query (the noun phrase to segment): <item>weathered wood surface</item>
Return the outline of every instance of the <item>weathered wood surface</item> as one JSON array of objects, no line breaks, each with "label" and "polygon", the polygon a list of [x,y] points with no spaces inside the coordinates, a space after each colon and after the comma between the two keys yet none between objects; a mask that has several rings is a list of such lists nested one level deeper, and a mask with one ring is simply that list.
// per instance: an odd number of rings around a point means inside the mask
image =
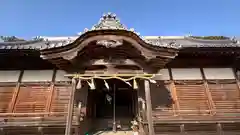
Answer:
[{"label": "weathered wood surface", "polygon": [[171,124],[163,123],[165,124],[161,124],[155,125],[155,129],[156,135],[161,135],[165,134],[170,135],[204,135],[219,135],[223,134],[232,135],[239,135],[240,130],[239,129],[240,123],[224,123],[220,124],[212,123],[187,123],[181,124],[175,123]]},{"label": "weathered wood surface", "polygon": [[[187,134],[197,134],[196,132],[204,131],[209,128],[214,127],[208,132],[203,134],[217,134],[218,125],[215,123],[220,123],[221,134],[222,133],[234,134],[239,131],[240,115],[240,92],[237,84],[235,80],[223,80],[219,81],[209,80],[207,82],[209,93],[205,92],[207,88],[203,81],[181,81],[167,82],[164,87],[170,91],[170,95],[174,101],[172,106],[160,106],[153,109],[153,114],[154,126],[156,134],[163,134],[167,130],[172,133],[177,132],[175,133],[183,132]],[[39,133],[38,127],[43,127],[43,133],[47,133],[49,129],[45,128],[45,126],[55,126],[53,127],[66,126],[67,106],[70,98],[69,91],[72,87],[69,85],[65,85],[57,84],[53,86],[50,83],[42,85],[28,84],[20,85],[19,91],[16,97],[16,102],[13,107],[13,110],[9,109],[17,86],[12,84],[0,87],[0,128],[3,128],[4,133],[11,132],[9,130],[20,132],[16,127],[23,127],[30,126],[29,130],[34,130],[34,133]],[[74,113],[73,121],[73,127],[78,124],[76,115]],[[209,97],[210,95],[213,103],[213,108],[210,107],[210,102]],[[150,91],[161,91],[160,87],[156,89]],[[51,95],[51,103],[49,106],[48,103]],[[78,109],[74,108],[74,112]],[[53,92],[50,88],[53,87]],[[25,130],[21,131],[25,133]]]},{"label": "weathered wood surface", "polygon": [[[3,134],[0,135],[64,135],[65,129],[65,127],[63,126],[46,127],[44,127],[44,126],[42,127],[19,127],[11,128],[13,127],[6,128],[5,127],[2,131]],[[73,129],[72,135],[74,135],[75,134]],[[75,128],[74,126],[73,128]]]},{"label": "weathered wood surface", "polygon": [[[208,83],[209,93],[206,92],[206,88],[207,89],[202,81],[186,81],[178,82],[180,81],[175,82],[173,87],[170,87],[171,84],[166,84],[165,87],[169,89],[172,93],[171,94],[172,97],[177,96],[178,101],[174,101],[173,107],[177,105],[175,104],[179,104],[179,109],[172,107],[160,106],[153,111],[153,117],[156,122],[163,120],[163,121],[168,120],[189,120],[202,121],[206,120],[207,121],[214,120],[218,121],[233,120],[240,120],[240,92],[237,86],[236,81],[232,80],[220,81],[209,81]],[[212,99],[214,108],[210,108],[210,102]],[[172,92],[176,87],[176,95]],[[208,100],[209,96],[211,96],[211,100]],[[174,115],[174,111],[175,113],[177,115]],[[162,89],[157,89],[160,90]]]},{"label": "weathered wood surface", "polygon": [[[153,109],[153,113],[154,125],[155,133],[160,135],[165,133],[170,134],[198,134],[200,133],[208,135],[230,134],[237,135],[238,132],[240,132],[240,92],[238,88],[235,80],[218,80],[207,81],[208,88],[205,83],[202,80],[198,81],[175,81],[172,83],[166,82],[164,88],[156,88],[150,91],[155,91],[152,95],[158,94],[158,101],[165,97],[157,93],[156,91],[163,91],[167,88],[170,92],[171,96],[174,101],[172,106],[160,106]],[[213,102],[213,107],[211,107],[211,102]],[[219,122],[220,128],[217,126]]]},{"label": "weathered wood surface", "polygon": [[[67,105],[70,99],[69,90],[71,90],[71,86],[65,85],[57,85],[53,87],[53,94],[51,95],[51,85],[23,84],[25,85],[21,85],[16,99],[16,102],[13,108],[13,112],[7,108],[12,104],[11,100],[14,96],[14,92],[15,86],[4,86],[0,87],[0,101],[1,99],[0,106],[0,127],[26,126],[36,126],[59,125],[65,125],[66,123],[67,109]],[[77,119],[74,115],[73,125],[77,125],[76,121]],[[50,95],[52,97],[50,106],[47,105],[49,101]],[[75,113],[76,107],[74,111]]]}]

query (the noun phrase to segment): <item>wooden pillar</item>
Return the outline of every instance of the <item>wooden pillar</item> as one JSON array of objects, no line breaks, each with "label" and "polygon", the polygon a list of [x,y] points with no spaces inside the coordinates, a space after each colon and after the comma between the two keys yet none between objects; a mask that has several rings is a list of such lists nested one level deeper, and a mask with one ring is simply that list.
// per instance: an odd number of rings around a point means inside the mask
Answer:
[{"label": "wooden pillar", "polygon": [[68,105],[68,111],[66,123],[65,135],[71,135],[72,124],[73,114],[74,101],[74,97],[76,89],[76,80],[74,79],[72,79],[72,90],[70,92],[70,99]]},{"label": "wooden pillar", "polygon": [[[237,75],[237,74],[234,69],[232,69],[234,74],[237,85],[238,86],[238,90],[240,91],[240,84],[239,79]],[[239,96],[240,96],[240,95],[239,94]],[[240,93],[240,92],[239,92],[239,93]]]},{"label": "wooden pillar", "polygon": [[203,68],[200,68],[201,74],[202,76],[205,89],[205,93],[207,97],[209,105],[209,109],[212,111],[210,111],[211,115],[214,115],[216,113],[215,109],[216,111],[215,107],[214,102],[212,98],[212,96],[210,92],[206,77],[204,73]]},{"label": "wooden pillar", "polygon": [[168,68],[170,79],[170,89],[172,97],[174,101],[173,109],[174,107],[173,111],[175,116],[178,115],[179,115],[180,111],[180,106],[177,94],[177,91],[174,83],[173,78],[172,70],[169,68]]},{"label": "wooden pillar", "polygon": [[54,92],[54,83],[56,75],[57,70],[54,70],[52,79],[50,87],[50,94],[49,92],[50,96],[49,94],[47,101],[46,110],[45,108],[46,112],[48,112],[49,114],[51,105]]},{"label": "wooden pillar", "polygon": [[146,80],[144,81],[145,91],[146,100],[147,110],[147,115],[148,125],[149,131],[149,135],[153,135],[155,134],[154,132],[154,128],[152,116],[152,107],[151,98],[150,89],[150,85],[148,80]]},{"label": "wooden pillar", "polygon": [[14,91],[11,101],[8,107],[8,111],[9,113],[13,112],[17,99],[20,88],[21,83],[20,85],[24,71],[22,70],[20,73],[17,84]]}]

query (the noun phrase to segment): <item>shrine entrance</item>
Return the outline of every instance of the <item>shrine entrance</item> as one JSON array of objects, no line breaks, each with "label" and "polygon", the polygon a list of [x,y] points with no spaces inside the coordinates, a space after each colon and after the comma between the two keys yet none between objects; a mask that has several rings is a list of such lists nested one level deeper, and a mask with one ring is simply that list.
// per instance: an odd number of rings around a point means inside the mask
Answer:
[{"label": "shrine entrance", "polygon": [[133,85],[131,81],[127,82],[127,83],[121,80],[117,79],[101,80],[103,79],[95,79],[94,82],[95,80],[96,89],[94,90],[89,90],[88,95],[88,116],[92,118],[92,119],[97,122],[92,122],[95,124],[95,128],[107,128],[115,130],[119,127],[119,130],[124,130],[121,128],[130,128],[131,121],[136,117],[137,111],[137,90],[134,90],[131,85]]},{"label": "shrine entrance", "polygon": [[[145,87],[146,98],[147,114],[149,133],[151,135],[153,134],[153,127],[150,90],[148,81],[152,76],[146,78],[146,74],[157,74],[160,69],[164,68],[166,64],[176,57],[181,45],[174,42],[162,42],[160,38],[152,40],[140,37],[133,29],[127,29],[118,19],[115,14],[109,13],[103,15],[99,22],[89,30],[85,29],[83,33],[76,39],[69,38],[65,41],[60,43],[51,42],[47,42],[41,50],[41,58],[46,59],[57,66],[59,69],[67,71],[69,73],[66,77],[72,78],[73,88],[69,105],[66,128],[66,135],[71,133],[73,104],[75,88],[75,83],[82,85],[82,80],[89,83],[89,81],[93,82],[94,79],[96,89],[89,90],[88,95],[82,94],[83,90],[79,90],[82,99],[78,99],[84,101],[81,107],[85,108],[82,115],[94,120],[101,119],[111,119],[110,125],[115,124],[114,128],[116,128],[117,120],[121,117],[128,118],[126,117],[133,118],[137,113],[137,94],[138,90],[134,90],[136,85],[130,87],[132,79],[134,85],[137,80],[144,80],[144,84],[141,88]],[[123,74],[127,75],[130,79],[124,79]],[[85,119],[81,122],[87,124],[88,120]],[[86,96],[88,100],[87,105],[85,104]],[[95,124],[96,122],[89,120],[90,122]],[[78,87],[78,89],[82,89],[85,87]],[[79,73],[77,74],[69,74],[71,73]],[[80,125],[81,121],[77,124]],[[101,123],[100,125],[105,125]]]}]

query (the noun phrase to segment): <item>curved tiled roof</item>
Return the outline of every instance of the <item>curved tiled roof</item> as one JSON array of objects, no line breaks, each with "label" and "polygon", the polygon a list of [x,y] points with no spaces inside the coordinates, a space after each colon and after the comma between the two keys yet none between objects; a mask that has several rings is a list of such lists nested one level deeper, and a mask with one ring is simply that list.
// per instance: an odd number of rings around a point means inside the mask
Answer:
[{"label": "curved tiled roof", "polygon": [[[13,36],[12,38],[6,37],[8,38],[3,38],[3,36],[0,36],[0,49],[35,49],[39,50],[65,46],[72,43],[82,35],[87,33],[89,32],[103,30],[122,30],[135,33],[137,35],[145,42],[153,46],[160,47],[174,48],[187,47],[240,47],[240,38],[236,38],[230,39],[231,38],[215,40],[204,39],[194,38],[191,36],[149,36],[141,37],[139,33],[134,31],[134,29],[130,28],[131,29],[127,29],[127,27],[120,23],[119,19],[117,18],[115,14],[109,13],[103,15],[99,22],[90,29],[86,29],[81,33],[79,33],[79,36],[65,37],[38,37],[31,40],[26,41],[26,40],[19,39]],[[6,39],[15,39],[10,41]]]},{"label": "curved tiled roof", "polygon": [[[230,41],[232,40],[226,41],[202,41],[191,39],[188,38],[183,36],[182,39],[178,38],[173,38],[175,37],[165,39],[164,37],[157,37],[157,36],[153,38],[143,37],[143,40],[148,43],[154,46],[164,47],[165,45],[166,47],[168,46],[172,43],[181,45],[182,48],[191,47],[200,47],[198,48],[205,47],[240,47],[240,37],[236,42]],[[77,36],[73,38],[63,37],[45,37],[41,40],[17,41],[19,42],[0,42],[0,49],[35,49],[39,50],[43,49],[50,48],[65,46],[75,41],[76,38],[78,38]]]}]

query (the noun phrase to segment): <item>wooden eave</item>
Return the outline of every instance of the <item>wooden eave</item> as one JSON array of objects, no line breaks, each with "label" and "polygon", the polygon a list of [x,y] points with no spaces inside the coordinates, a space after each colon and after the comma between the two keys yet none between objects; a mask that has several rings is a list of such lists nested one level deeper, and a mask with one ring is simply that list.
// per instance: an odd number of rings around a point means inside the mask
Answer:
[{"label": "wooden eave", "polygon": [[47,61],[40,58],[40,53],[38,50],[26,49],[10,49],[12,50],[7,49],[3,50],[0,49],[0,64],[1,62],[0,69],[3,70],[13,70],[30,69],[34,69],[38,70],[43,69],[52,69],[56,66]]},{"label": "wooden eave", "polygon": [[240,55],[240,47],[213,47],[215,48],[211,47],[203,47],[199,48],[195,47],[185,47],[187,48],[183,48],[179,50],[179,53],[184,53],[191,54],[195,53],[202,54],[210,54],[210,53],[218,55],[225,54],[233,54]]},{"label": "wooden eave", "polygon": [[162,50],[170,52],[175,52],[179,49],[169,48],[163,47],[150,44],[147,43],[137,35],[133,32],[125,30],[97,30],[95,31],[90,31],[83,34],[77,39],[72,43],[68,45],[59,47],[51,48],[49,48],[41,50],[41,55],[45,55],[49,54],[58,53],[70,50],[76,47],[80,44],[85,40],[92,37],[97,36],[102,36],[111,35],[120,36],[129,37],[136,41],[139,45],[143,46],[143,47],[152,51],[160,51]]},{"label": "wooden eave", "polygon": [[[141,64],[146,66],[144,67],[151,66],[155,69],[159,69],[164,67],[170,60],[174,59],[178,52],[178,49],[173,47],[163,47],[149,44],[142,40],[139,36],[134,33],[130,31],[122,30],[98,30],[94,31],[89,31],[82,35],[72,43],[66,46],[47,49],[41,50],[41,58],[49,60],[60,67],[68,67],[65,65],[61,63],[67,63],[66,57],[72,57],[68,60],[72,65],[67,66],[73,66],[73,59],[74,60],[78,59],[78,61],[90,61],[92,57],[98,57],[108,54],[109,56],[122,57],[121,54],[125,56],[125,58],[130,57],[134,59],[139,63],[143,63]],[[103,45],[99,45],[95,44],[100,40],[122,40],[122,45],[110,47]],[[95,50],[101,50],[99,52]],[[120,52],[120,55],[116,54]]]}]

